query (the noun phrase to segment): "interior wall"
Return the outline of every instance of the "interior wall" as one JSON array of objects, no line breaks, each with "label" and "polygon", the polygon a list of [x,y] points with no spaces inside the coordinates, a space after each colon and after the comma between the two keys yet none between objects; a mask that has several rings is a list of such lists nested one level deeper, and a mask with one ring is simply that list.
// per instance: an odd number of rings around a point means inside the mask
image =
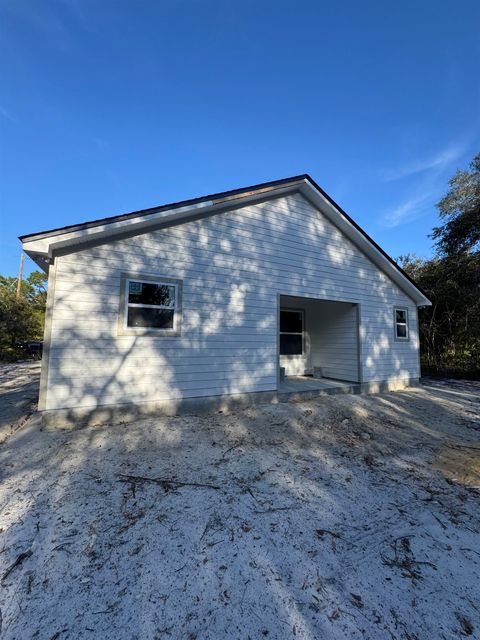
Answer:
[{"label": "interior wall", "polygon": [[280,306],[288,308],[303,309],[305,313],[305,352],[303,356],[280,356],[280,366],[285,366],[287,375],[308,375],[313,373],[314,367],[322,367],[322,376],[347,381],[359,381],[358,321],[357,304],[301,298],[281,295]]}]

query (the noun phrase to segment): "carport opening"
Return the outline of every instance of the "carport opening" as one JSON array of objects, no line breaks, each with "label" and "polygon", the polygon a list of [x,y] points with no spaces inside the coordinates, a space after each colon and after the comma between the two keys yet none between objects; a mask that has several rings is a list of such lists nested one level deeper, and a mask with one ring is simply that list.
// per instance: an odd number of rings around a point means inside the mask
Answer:
[{"label": "carport opening", "polygon": [[359,346],[359,321],[358,304],[352,303],[281,295],[279,299],[279,332],[278,341],[280,381],[296,379],[353,382],[360,383]]}]

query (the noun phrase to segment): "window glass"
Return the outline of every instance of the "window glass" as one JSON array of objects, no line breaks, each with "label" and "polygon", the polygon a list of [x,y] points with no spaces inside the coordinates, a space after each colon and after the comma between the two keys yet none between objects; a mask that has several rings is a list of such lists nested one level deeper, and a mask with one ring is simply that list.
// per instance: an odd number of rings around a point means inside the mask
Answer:
[{"label": "window glass", "polygon": [[288,333],[301,333],[303,329],[302,312],[296,311],[290,311],[282,310],[280,313],[280,331]]},{"label": "window glass", "polygon": [[127,280],[127,295],[125,315],[126,327],[166,330],[175,330],[176,320],[176,285],[158,282]]},{"label": "window glass", "polygon": [[303,352],[303,336],[296,334],[280,334],[280,355],[301,355]]},{"label": "window glass", "polygon": [[129,306],[127,316],[127,326],[132,327],[143,327],[163,329],[174,329],[174,310],[163,309],[152,307],[133,307]]},{"label": "window glass", "polygon": [[407,336],[407,328],[405,324],[397,324],[397,337],[402,338],[406,338]]},{"label": "window glass", "polygon": [[159,305],[173,308],[175,300],[175,286],[163,284],[149,283],[145,282],[129,281],[128,302],[130,304]]},{"label": "window glass", "polygon": [[280,309],[280,355],[303,355],[303,323],[304,325],[303,311],[297,310]]},{"label": "window glass", "polygon": [[395,320],[395,337],[398,339],[408,340],[409,337],[408,332],[408,314],[406,309],[394,308]]}]

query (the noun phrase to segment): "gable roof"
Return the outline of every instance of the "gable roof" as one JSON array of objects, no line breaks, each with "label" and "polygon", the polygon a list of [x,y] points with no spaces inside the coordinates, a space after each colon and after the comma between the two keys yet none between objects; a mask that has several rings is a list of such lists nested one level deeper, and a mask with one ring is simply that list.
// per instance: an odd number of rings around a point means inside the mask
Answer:
[{"label": "gable roof", "polygon": [[317,208],[402,289],[419,306],[431,305],[427,297],[409,276],[319,185],[307,174],[301,175],[160,206],[24,235],[19,237],[26,253],[45,271],[56,254],[63,253],[72,253],[81,249],[92,242],[104,243],[117,237],[142,233],[154,227],[160,228],[215,214],[227,210],[269,199],[277,198],[290,193],[299,192]]}]

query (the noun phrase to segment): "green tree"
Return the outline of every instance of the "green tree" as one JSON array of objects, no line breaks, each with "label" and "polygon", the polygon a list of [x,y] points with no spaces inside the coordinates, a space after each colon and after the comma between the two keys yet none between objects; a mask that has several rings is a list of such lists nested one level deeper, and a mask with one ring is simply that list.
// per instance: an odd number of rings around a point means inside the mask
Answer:
[{"label": "green tree", "polygon": [[46,296],[47,276],[41,272],[35,271],[22,281],[19,298],[17,295],[17,278],[0,276],[0,357],[9,359],[19,355],[15,349],[15,341],[42,339],[43,331]]},{"label": "green tree", "polygon": [[470,171],[458,171],[449,182],[449,191],[438,204],[440,219],[444,224],[434,228],[432,236],[436,241],[437,254],[432,260],[425,260],[411,255],[400,257],[403,267],[415,280],[432,302],[432,306],[419,310],[422,364],[437,371],[456,369],[461,374],[480,375],[480,153],[471,162]]},{"label": "green tree", "polygon": [[449,181],[450,189],[446,195],[437,205],[443,225],[434,228],[432,236],[436,241],[437,250],[440,254],[453,257],[461,253],[478,251],[480,242],[480,154],[477,154],[470,164],[470,171],[458,171]]}]

